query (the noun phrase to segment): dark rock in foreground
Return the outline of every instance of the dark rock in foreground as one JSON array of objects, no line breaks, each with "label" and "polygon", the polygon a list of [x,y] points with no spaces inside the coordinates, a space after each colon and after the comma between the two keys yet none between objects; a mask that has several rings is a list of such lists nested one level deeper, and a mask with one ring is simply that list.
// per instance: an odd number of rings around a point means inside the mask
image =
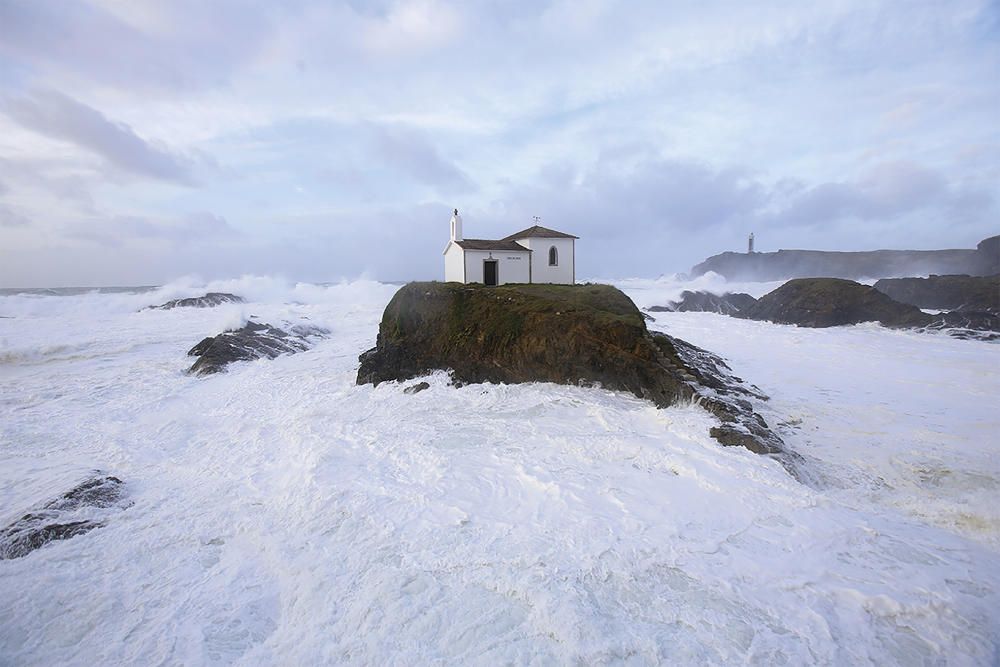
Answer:
[{"label": "dark rock in foreground", "polygon": [[226,303],[244,303],[245,301],[242,297],[227,293],[211,292],[202,296],[172,300],[157,306],[150,306],[146,309],[158,309],[167,310],[182,307],[206,308],[213,307]]},{"label": "dark rock in foreground", "polygon": [[754,410],[749,399],[765,399],[758,391],[732,375],[722,359],[676,338],[648,331],[641,313],[624,293],[607,285],[509,285],[494,287],[448,283],[410,283],[398,291],[384,311],[375,348],[361,354],[357,384],[411,379],[439,369],[450,371],[455,384],[491,382],[496,383],[549,382],[576,385],[592,385],[631,393],[662,408],[683,401],[696,401],[718,417],[723,424],[710,433],[724,445],[741,445],[759,453],[781,453],[783,443]]},{"label": "dark rock in foreground", "polygon": [[894,278],[878,280],[873,286],[896,301],[916,306],[920,308],[1000,313],[1000,275],[987,276],[949,275],[932,275],[927,278]]},{"label": "dark rock in foreground", "polygon": [[711,312],[728,315],[732,315],[756,302],[756,299],[748,294],[742,293],[727,293],[719,295],[704,291],[694,291],[684,290],[679,301],[672,301],[666,306],[654,306],[648,309],[651,312]]},{"label": "dark rock in foreground", "polygon": [[128,506],[124,501],[124,483],[114,476],[95,476],[83,482],[61,496],[30,512],[0,531],[0,559],[20,558],[52,541],[69,539],[105,525],[108,512],[99,511],[111,509],[123,509]]},{"label": "dark rock in foreground", "polygon": [[928,325],[934,318],[922,312],[917,307],[897,302],[874,288],[848,280],[833,278],[802,278],[788,281],[780,287],[758,299],[756,303],[739,312],[736,317],[809,327],[827,327],[877,321],[888,327],[915,327]]},{"label": "dark rock in foreground", "polygon": [[189,350],[187,355],[200,357],[187,371],[192,374],[205,375],[223,371],[228,364],[237,361],[247,361],[262,358],[272,359],[282,354],[300,352],[312,347],[312,339],[325,337],[330,331],[319,327],[296,325],[286,331],[268,324],[263,324],[249,321],[242,328],[223,332],[217,336],[205,338]]},{"label": "dark rock in foreground", "polygon": [[405,388],[404,387],[403,394],[415,394],[430,388],[429,382],[424,381],[422,382],[416,383]]}]

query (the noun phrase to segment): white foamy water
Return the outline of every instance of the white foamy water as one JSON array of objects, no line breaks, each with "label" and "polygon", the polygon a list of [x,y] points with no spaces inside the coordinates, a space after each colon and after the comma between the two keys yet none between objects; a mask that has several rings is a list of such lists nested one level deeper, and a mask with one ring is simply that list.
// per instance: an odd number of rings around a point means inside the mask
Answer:
[{"label": "white foamy water", "polygon": [[[397,287],[364,281],[324,287],[253,278],[205,286],[186,282],[146,293],[0,297],[0,365],[0,527],[69,488],[96,468],[123,479],[132,504],[102,528],[0,564],[0,664],[569,664],[996,664],[1000,657],[1000,553],[998,421],[994,408],[1000,389],[1000,345],[864,326],[812,331],[696,313],[660,313],[652,326],[724,355],[738,374],[773,396],[760,410],[815,476],[815,485],[800,484],[773,460],[717,444],[707,436],[714,419],[694,405],[658,410],[631,395],[547,384],[449,387],[443,374],[432,375],[430,390],[407,396],[396,383],[356,387],[357,354],[373,345],[380,314]],[[306,321],[330,328],[333,336],[302,354],[236,365],[226,374],[198,379],[184,374],[192,344],[252,315],[273,323]],[[214,308],[137,312],[140,307],[208,290],[242,293],[251,302]],[[639,306],[662,304],[687,286],[674,280],[621,282]],[[770,286],[709,286],[760,295]]]}]

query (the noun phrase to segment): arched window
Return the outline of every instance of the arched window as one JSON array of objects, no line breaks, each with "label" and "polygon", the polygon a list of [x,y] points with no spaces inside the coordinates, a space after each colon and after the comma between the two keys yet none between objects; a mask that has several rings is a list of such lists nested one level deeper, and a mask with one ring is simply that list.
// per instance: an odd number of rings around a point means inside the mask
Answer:
[{"label": "arched window", "polygon": [[549,250],[549,266],[558,266],[558,252],[556,247],[552,246]]}]

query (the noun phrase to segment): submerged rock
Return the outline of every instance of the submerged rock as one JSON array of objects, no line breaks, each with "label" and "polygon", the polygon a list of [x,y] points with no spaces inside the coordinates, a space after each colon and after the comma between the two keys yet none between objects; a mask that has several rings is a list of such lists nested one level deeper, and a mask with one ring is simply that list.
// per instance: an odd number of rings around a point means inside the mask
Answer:
[{"label": "submerged rock", "polygon": [[922,312],[917,307],[897,302],[874,288],[848,280],[836,278],[802,278],[791,280],[761,298],[735,315],[741,318],[810,327],[827,327],[877,321],[888,327],[914,327],[927,326],[934,318]]},{"label": "submerged rock", "polygon": [[733,375],[719,357],[672,337],[648,331],[641,313],[624,293],[608,285],[509,285],[494,287],[448,283],[410,283],[399,290],[387,306],[381,322],[376,346],[359,356],[358,384],[411,379],[439,369],[448,370],[456,384],[489,382],[498,383],[547,382],[601,386],[607,389],[625,391],[664,407],[683,401],[696,401],[718,417],[723,424],[711,433],[722,444],[738,444],[760,453],[780,453],[784,446],[756,412],[748,399],[765,397]]},{"label": "submerged rock", "polygon": [[167,310],[182,307],[206,308],[213,307],[226,303],[244,303],[245,301],[242,297],[228,293],[210,292],[202,296],[172,300],[160,305],[150,306],[146,309],[158,309]]},{"label": "submerged rock", "polygon": [[57,498],[30,512],[0,531],[0,559],[20,558],[52,541],[69,539],[105,525],[108,512],[100,512],[100,510],[123,509],[128,506],[124,499],[124,484],[118,477],[97,475],[83,482]]},{"label": "submerged rock", "polygon": [[427,389],[430,387],[429,383],[425,381],[417,383],[404,388],[403,392],[406,394],[415,394]]},{"label": "submerged rock", "polygon": [[666,306],[654,306],[648,309],[651,312],[711,312],[728,315],[732,315],[756,302],[756,298],[744,293],[727,293],[719,295],[704,291],[694,291],[684,290],[679,301],[672,301]]},{"label": "submerged rock", "polygon": [[956,338],[989,341],[1000,340],[1000,315],[993,312],[987,312],[959,310],[960,311],[944,312],[932,317],[932,321],[922,329],[943,331]]},{"label": "submerged rock", "polygon": [[272,325],[249,321],[241,328],[227,331],[212,337],[205,338],[188,351],[187,355],[200,357],[187,371],[192,374],[205,375],[223,371],[228,364],[237,361],[247,361],[262,358],[272,359],[282,354],[295,353],[309,349],[313,344],[312,339],[325,337],[330,331],[319,327],[300,325],[292,326],[288,332]]},{"label": "submerged rock", "polygon": [[933,309],[986,312],[1000,314],[1000,275],[987,276],[949,275],[932,275],[927,278],[892,278],[879,280],[874,284],[875,288],[897,301],[922,308]]}]

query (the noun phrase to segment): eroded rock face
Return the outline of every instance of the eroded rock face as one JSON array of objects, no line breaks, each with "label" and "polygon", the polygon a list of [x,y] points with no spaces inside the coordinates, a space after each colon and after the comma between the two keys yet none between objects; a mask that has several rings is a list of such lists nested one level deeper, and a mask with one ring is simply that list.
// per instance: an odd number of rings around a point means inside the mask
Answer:
[{"label": "eroded rock face", "polygon": [[328,330],[318,327],[299,325],[293,326],[287,331],[269,324],[250,321],[239,329],[227,331],[212,337],[205,338],[188,351],[187,355],[200,357],[187,371],[192,374],[205,375],[223,371],[228,364],[237,361],[247,361],[262,358],[272,359],[282,354],[301,352],[312,347],[315,339],[324,337],[329,334]]},{"label": "eroded rock face", "polygon": [[227,293],[211,292],[202,296],[172,300],[160,305],[154,306],[150,306],[146,309],[156,309],[167,310],[182,307],[206,308],[213,307],[226,303],[244,303],[245,301],[242,297]]},{"label": "eroded rock face", "polygon": [[703,291],[694,291],[684,290],[679,301],[672,301],[666,306],[654,306],[648,309],[651,312],[711,312],[728,315],[732,315],[756,302],[756,299],[748,294],[742,293],[729,293],[718,295]]},{"label": "eroded rock face", "polygon": [[672,337],[648,331],[641,313],[624,293],[607,285],[507,285],[493,288],[449,283],[410,283],[397,292],[383,314],[376,346],[361,355],[357,384],[411,379],[439,369],[450,371],[455,384],[540,382],[598,385],[608,389],[627,391],[662,408],[680,401],[696,400],[723,422],[711,434],[724,444],[738,444],[760,453],[782,452],[782,442],[754,411],[749,399],[763,396],[731,374],[721,358]]},{"label": "eroded rock face", "polygon": [[874,288],[848,280],[835,278],[803,278],[789,281],[780,287],[758,299],[755,303],[737,313],[736,317],[809,327],[825,327],[872,322],[877,322],[890,327],[917,327],[929,325],[934,318],[914,306],[897,302]]},{"label": "eroded rock face", "polygon": [[1000,314],[1000,275],[987,276],[949,275],[932,275],[927,278],[894,278],[878,280],[873,286],[896,301],[923,308],[956,311],[973,311]]},{"label": "eroded rock face", "polygon": [[128,506],[124,492],[124,483],[116,477],[97,474],[57,498],[30,512],[0,531],[0,559],[20,558],[52,541],[68,539],[103,526],[114,510],[121,510]]}]

